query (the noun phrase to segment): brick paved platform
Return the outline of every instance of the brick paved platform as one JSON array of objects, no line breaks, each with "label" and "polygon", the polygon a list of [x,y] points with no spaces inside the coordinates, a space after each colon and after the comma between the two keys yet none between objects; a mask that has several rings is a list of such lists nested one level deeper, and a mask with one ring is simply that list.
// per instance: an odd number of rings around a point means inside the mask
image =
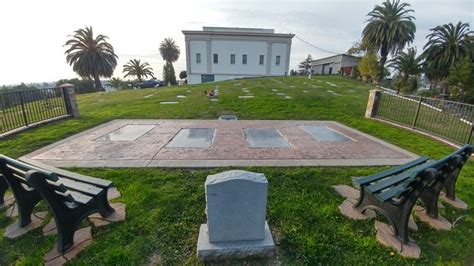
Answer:
[{"label": "brick paved platform", "polygon": [[417,155],[336,122],[323,121],[234,120],[229,121],[221,120],[114,120],[68,138],[31,153],[25,157],[58,167],[211,167],[234,166],[357,166],[398,165],[414,159]]}]

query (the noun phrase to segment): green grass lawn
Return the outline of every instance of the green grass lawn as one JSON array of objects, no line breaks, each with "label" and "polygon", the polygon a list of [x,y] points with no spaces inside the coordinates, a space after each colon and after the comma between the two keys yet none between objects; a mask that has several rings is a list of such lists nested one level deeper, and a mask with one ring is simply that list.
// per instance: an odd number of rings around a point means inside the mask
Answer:
[{"label": "green grass lawn", "polygon": [[[63,120],[23,132],[0,141],[0,152],[13,157],[17,157],[91,127],[118,118],[216,119],[220,114],[234,114],[243,119],[334,120],[421,155],[439,158],[451,152],[452,148],[417,134],[364,118],[369,87],[359,82],[339,77],[317,77],[310,80],[303,77],[275,78],[283,83],[268,79],[258,79],[222,82],[202,85],[78,95],[81,118]],[[330,186],[337,184],[350,184],[350,176],[366,175],[381,171],[384,167],[307,167],[289,168],[251,167],[242,169],[264,173],[269,181],[268,220],[277,244],[277,261],[286,264],[397,264],[417,263],[426,264],[472,264],[474,260],[474,210],[459,211],[447,206],[440,213],[450,221],[459,220],[451,232],[438,232],[419,222],[420,232],[409,234],[422,249],[422,258],[417,261],[403,259],[398,254],[390,255],[393,250],[380,246],[376,241],[373,221],[352,221],[341,215],[338,209],[343,200]],[[206,176],[228,169],[72,169],[71,170],[97,177],[113,180],[123,196],[116,200],[127,204],[127,222],[112,225],[104,229],[93,229],[94,243],[70,264],[84,265],[113,264],[144,264],[152,257],[164,264],[197,264],[195,251],[199,225],[206,222],[205,212],[204,183]],[[56,240],[55,236],[43,237],[39,229],[13,241],[2,238],[0,242],[0,264],[40,264],[45,253],[52,248]],[[458,196],[474,207],[474,164],[471,160],[464,168],[457,185]],[[211,102],[202,91],[213,89],[215,85],[219,86],[219,101]],[[5,218],[3,210],[0,215],[0,235],[13,220]],[[241,88],[248,88],[255,97],[251,99],[238,99],[238,95],[245,95]],[[275,88],[293,98],[287,100],[271,91]],[[180,101],[175,105],[160,105],[160,101]],[[187,95],[185,99],[176,99],[177,94]],[[266,263],[263,261],[244,261],[243,263]],[[335,83],[338,87],[331,86],[325,82]],[[158,91],[154,96],[146,97]]]}]

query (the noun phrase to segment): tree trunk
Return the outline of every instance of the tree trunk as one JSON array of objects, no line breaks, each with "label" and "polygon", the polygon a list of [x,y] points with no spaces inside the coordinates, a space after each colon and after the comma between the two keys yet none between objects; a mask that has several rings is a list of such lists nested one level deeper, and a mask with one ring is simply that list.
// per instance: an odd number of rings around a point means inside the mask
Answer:
[{"label": "tree trunk", "polygon": [[384,76],[384,72],[385,68],[384,67],[387,60],[388,53],[388,49],[384,46],[382,46],[381,51],[381,56],[380,60],[379,71],[378,76],[379,82],[383,80]]},{"label": "tree trunk", "polygon": [[105,90],[102,86],[99,75],[95,74],[94,73],[93,79],[94,77],[94,82],[96,90],[99,91],[105,91]]}]

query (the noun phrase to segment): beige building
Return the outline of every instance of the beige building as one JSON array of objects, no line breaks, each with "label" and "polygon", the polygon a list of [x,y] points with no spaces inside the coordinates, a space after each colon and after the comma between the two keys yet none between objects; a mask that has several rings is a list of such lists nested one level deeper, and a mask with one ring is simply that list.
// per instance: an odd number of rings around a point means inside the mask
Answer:
[{"label": "beige building", "polygon": [[325,75],[336,74],[351,75],[353,70],[358,64],[360,57],[344,54],[336,55],[324,58],[313,60],[311,63],[311,73],[314,74]]}]

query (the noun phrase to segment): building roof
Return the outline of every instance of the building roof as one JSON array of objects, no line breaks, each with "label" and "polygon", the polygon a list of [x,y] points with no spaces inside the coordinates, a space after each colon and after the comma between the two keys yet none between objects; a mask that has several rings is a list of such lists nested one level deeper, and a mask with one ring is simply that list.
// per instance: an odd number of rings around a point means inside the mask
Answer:
[{"label": "building roof", "polygon": [[205,35],[227,35],[250,36],[257,36],[278,37],[282,37],[293,38],[295,34],[274,33],[274,29],[254,28],[250,28],[228,27],[209,27],[205,26],[202,31],[186,30],[181,31],[186,35],[188,34]]}]

